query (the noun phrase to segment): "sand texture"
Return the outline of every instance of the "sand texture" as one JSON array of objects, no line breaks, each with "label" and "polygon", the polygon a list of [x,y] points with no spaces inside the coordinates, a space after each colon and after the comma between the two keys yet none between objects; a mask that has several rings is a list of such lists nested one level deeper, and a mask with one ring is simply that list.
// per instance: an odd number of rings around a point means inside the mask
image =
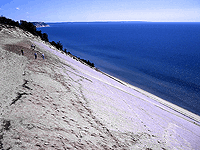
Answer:
[{"label": "sand texture", "polygon": [[[0,149],[5,150],[51,150],[82,149],[87,150],[91,149],[96,150],[100,149],[135,150],[200,150],[200,117],[190,112],[170,103],[142,90],[132,86],[106,74],[96,70],[59,51],[52,46],[29,33],[16,28],[11,28],[4,25],[0,25]],[[31,49],[31,44],[36,44],[35,50]],[[33,53],[37,53],[37,58],[36,60]],[[45,59],[43,59],[41,54],[44,54]],[[23,56],[21,52],[22,48],[24,52]]]}]

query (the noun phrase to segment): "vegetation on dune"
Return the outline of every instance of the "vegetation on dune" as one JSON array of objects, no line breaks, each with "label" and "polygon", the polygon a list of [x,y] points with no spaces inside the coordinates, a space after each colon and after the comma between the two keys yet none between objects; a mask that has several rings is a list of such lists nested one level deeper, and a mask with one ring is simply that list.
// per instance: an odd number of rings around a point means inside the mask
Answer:
[{"label": "vegetation on dune", "polygon": [[5,17],[2,17],[1,15],[0,19],[0,23],[9,25],[14,26],[18,26],[19,28],[19,22],[18,21],[16,22],[13,20],[9,19]]},{"label": "vegetation on dune", "polygon": [[58,50],[63,50],[63,46],[60,41],[56,43],[57,42],[53,41],[51,43],[50,41],[51,45],[55,46]]},{"label": "vegetation on dune", "polygon": [[79,59],[87,64],[92,67],[94,67],[94,63],[92,63],[88,60],[80,59],[79,57]]},{"label": "vegetation on dune", "polygon": [[21,28],[22,29],[25,31],[27,31],[33,34],[34,35],[41,37],[41,39],[47,42],[49,41],[48,39],[48,35],[45,33],[40,32],[42,31],[37,31],[36,26],[34,26],[31,22],[23,21],[25,20],[20,20],[20,24],[18,21],[11,20],[13,19],[9,19],[5,17],[2,17],[1,15],[0,19],[0,23],[3,24],[10,25],[12,28],[12,26]]},{"label": "vegetation on dune", "polygon": [[18,27],[33,34],[34,35],[39,36],[43,41],[48,42],[53,46],[57,48],[57,49],[62,51],[66,53],[65,54],[73,56],[73,58],[75,57],[82,62],[86,63],[87,64],[92,67],[94,67],[94,63],[91,63],[89,60],[81,59],[80,58],[73,55],[69,52],[68,53],[66,47],[63,51],[63,46],[61,42],[60,41],[58,42],[53,41],[49,42],[48,35],[46,33],[42,33],[42,31],[37,31],[37,29],[35,25],[33,23],[22,20],[20,20],[20,24],[18,21],[15,21],[11,19],[1,16],[0,19],[0,24],[10,25],[8,26],[13,27]]}]

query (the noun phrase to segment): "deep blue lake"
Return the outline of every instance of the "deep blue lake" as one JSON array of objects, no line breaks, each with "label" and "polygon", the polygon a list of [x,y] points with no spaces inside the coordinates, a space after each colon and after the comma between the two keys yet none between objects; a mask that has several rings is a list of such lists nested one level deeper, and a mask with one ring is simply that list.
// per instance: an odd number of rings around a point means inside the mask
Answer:
[{"label": "deep blue lake", "polygon": [[144,22],[100,22],[80,23],[48,23],[51,27],[39,28],[43,33],[47,33],[50,41],[61,42],[66,49],[72,53],[72,54],[84,59],[89,60],[94,63],[96,67],[105,72],[142,89],[170,102],[182,107],[196,114],[200,115],[200,23],[166,23]]}]

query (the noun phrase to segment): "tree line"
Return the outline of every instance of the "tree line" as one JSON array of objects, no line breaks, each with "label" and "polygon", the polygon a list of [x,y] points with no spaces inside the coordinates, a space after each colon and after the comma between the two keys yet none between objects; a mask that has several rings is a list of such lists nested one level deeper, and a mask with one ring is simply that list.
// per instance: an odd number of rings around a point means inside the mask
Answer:
[{"label": "tree line", "polygon": [[12,26],[18,27],[33,34],[34,35],[41,37],[41,39],[47,42],[49,42],[48,37],[49,36],[45,33],[42,33],[41,30],[39,31],[36,30],[36,26],[34,26],[31,22],[23,21],[25,20],[20,20],[20,24],[18,21],[15,21],[11,19],[1,16],[0,19],[0,23],[3,24],[9,25]]},{"label": "tree line", "polygon": [[[61,42],[60,41],[58,42],[53,41],[49,42],[48,35],[46,33],[42,33],[42,31],[37,31],[37,29],[35,25],[33,23],[22,20],[20,20],[20,24],[18,21],[15,21],[11,19],[1,16],[0,19],[0,23],[3,24],[9,25],[11,26],[18,27],[33,34],[34,35],[39,36],[43,41],[48,42],[53,46],[54,46],[59,50],[64,51],[67,54],[69,54],[73,56],[69,51],[68,53],[66,48],[63,50],[63,46]],[[75,56],[76,58],[92,67],[94,67],[94,63],[91,63],[89,60],[81,59],[80,58]]]}]

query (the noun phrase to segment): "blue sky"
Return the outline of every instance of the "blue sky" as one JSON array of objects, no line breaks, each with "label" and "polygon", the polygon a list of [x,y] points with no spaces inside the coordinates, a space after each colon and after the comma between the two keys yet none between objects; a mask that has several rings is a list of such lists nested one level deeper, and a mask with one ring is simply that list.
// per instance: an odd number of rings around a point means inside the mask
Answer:
[{"label": "blue sky", "polygon": [[0,15],[10,18],[16,21],[19,20],[35,21],[54,22],[68,22],[73,21],[78,22],[101,21],[141,21],[164,22],[200,22],[200,0],[93,0],[95,1],[89,0],[1,0],[0,5]]}]

